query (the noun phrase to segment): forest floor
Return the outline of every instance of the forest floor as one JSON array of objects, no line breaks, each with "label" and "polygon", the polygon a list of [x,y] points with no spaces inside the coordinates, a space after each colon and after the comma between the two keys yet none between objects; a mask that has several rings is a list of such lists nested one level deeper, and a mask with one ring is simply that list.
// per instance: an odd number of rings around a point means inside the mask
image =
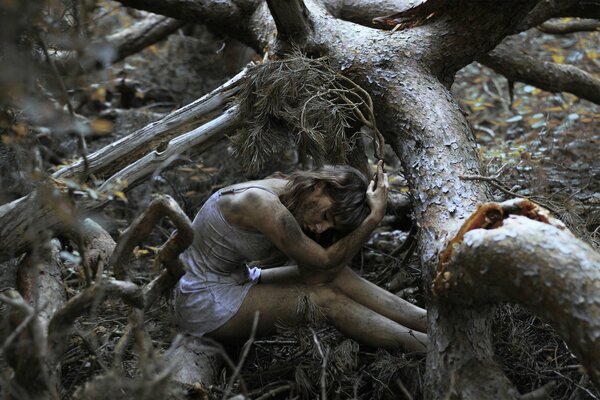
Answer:
[{"label": "forest floor", "polygon": [[[465,67],[457,76],[453,91],[474,127],[484,165],[483,174],[496,179],[495,196],[500,200],[516,196],[527,196],[550,208],[578,235],[596,248],[600,248],[600,107],[571,95],[547,93],[529,85],[515,83],[512,99],[505,78],[476,63]],[[396,353],[366,347],[344,338],[331,327],[314,325],[295,329],[283,326],[279,335],[253,340],[246,355],[241,348],[226,348],[233,365],[243,361],[243,367],[236,384],[228,386],[232,371],[225,367],[216,384],[210,388],[210,396],[221,398],[225,392],[246,393],[252,398],[317,398],[325,386],[329,398],[381,399],[422,398],[424,357],[420,355]],[[91,152],[203,95],[237,72],[256,55],[241,44],[213,36],[200,27],[186,29],[101,73],[85,77],[85,98],[102,97],[102,107],[81,106],[80,112],[88,117],[111,121],[111,133],[89,143]],[[548,399],[600,399],[563,341],[548,326],[519,307],[504,305],[497,309],[493,328],[497,358],[522,394],[551,382],[557,383]],[[94,216],[115,238],[147,204],[155,193],[171,194],[191,218],[214,189],[249,178],[232,155],[226,142],[201,157],[186,155],[182,166],[153,178],[151,182],[134,189],[124,201],[116,202]],[[411,240],[410,226],[395,225],[393,216],[389,224],[379,228],[354,262],[355,269],[365,277],[415,303],[423,305],[423,287],[413,245],[401,254],[397,251],[406,240]],[[110,366],[115,345],[128,322],[125,308],[109,302],[92,316],[79,321],[79,332],[72,341],[62,367],[66,386],[73,389]],[[528,53],[544,60],[575,65],[600,77],[600,32],[549,36],[533,30],[519,36]],[[157,348],[167,348],[176,333],[170,315],[170,302],[162,300],[147,316],[148,331]],[[151,268],[154,251],[170,235],[171,227],[165,224],[153,235],[152,240],[136,249],[135,268],[138,282],[147,282],[155,273]],[[132,23],[138,15],[126,13],[107,2],[98,14],[94,29],[97,34],[104,34]],[[123,89],[112,83],[115,78],[133,80],[134,102],[124,105]],[[76,270],[71,269],[69,291],[75,294],[82,286]],[[390,171],[396,175],[395,190],[404,191],[398,163],[391,162]],[[125,354],[123,362],[133,365],[127,374],[136,375],[134,352]],[[78,156],[74,145],[67,149],[74,158]]]}]

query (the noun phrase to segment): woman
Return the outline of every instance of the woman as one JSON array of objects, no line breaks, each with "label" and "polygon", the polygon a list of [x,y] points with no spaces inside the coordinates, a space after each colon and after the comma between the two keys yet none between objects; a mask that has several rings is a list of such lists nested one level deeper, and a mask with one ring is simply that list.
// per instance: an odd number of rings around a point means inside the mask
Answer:
[{"label": "woman", "polygon": [[[347,266],[385,214],[388,188],[388,179],[381,161],[377,165],[377,180],[368,182],[361,173],[351,167],[331,166],[312,171],[299,171],[286,178],[270,178],[238,184],[219,190],[206,202],[194,220],[195,237],[193,245],[181,256],[190,269],[181,279],[176,290],[176,315],[182,329],[195,336],[206,335],[218,340],[244,340],[250,335],[255,313],[259,311],[257,335],[273,334],[277,322],[300,324],[314,318],[315,310],[344,334],[364,344],[391,349],[399,348],[411,351],[425,351],[427,338],[425,332],[426,311],[407,302],[358,276]],[[341,237],[330,246],[323,247],[315,241],[331,230]],[[264,268],[278,258],[295,260],[295,266]],[[248,261],[257,261],[264,269],[247,266]]]}]

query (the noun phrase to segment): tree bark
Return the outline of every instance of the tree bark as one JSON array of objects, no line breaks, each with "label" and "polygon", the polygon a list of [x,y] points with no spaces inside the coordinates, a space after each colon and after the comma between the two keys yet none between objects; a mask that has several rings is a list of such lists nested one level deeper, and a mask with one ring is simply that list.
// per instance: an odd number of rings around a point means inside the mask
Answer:
[{"label": "tree bark", "polygon": [[600,19],[600,0],[541,0],[534,8],[528,16],[521,21],[518,26],[519,31],[526,30],[535,26],[539,25],[552,18],[563,17],[575,17]]},{"label": "tree bark", "polygon": [[[371,93],[378,125],[402,162],[415,202],[415,214],[419,230],[419,254],[427,283],[433,279],[439,255],[444,243],[451,238],[478,203],[490,197],[482,182],[460,180],[458,176],[478,174],[479,160],[475,142],[468,123],[448,89],[456,71],[494,48],[504,37],[512,32],[537,1],[484,1],[474,2],[455,0],[448,2],[448,11],[435,16],[422,25],[392,34],[332,18],[317,0],[305,1],[306,8],[296,7],[287,11],[270,3],[274,19],[266,14],[265,4],[252,1],[216,2],[212,9],[210,1],[170,0],[158,3],[147,0],[120,0],[123,4],[191,19],[203,19],[213,26],[227,22],[232,28],[230,33],[261,51],[265,49],[289,48],[289,42],[293,42],[309,55],[327,55],[332,65]],[[475,309],[448,306],[437,298],[431,298],[428,313],[428,329],[430,337],[427,365],[427,398],[455,398],[472,399],[495,398],[517,398],[516,392],[493,359],[490,326],[490,308],[482,307]],[[297,37],[293,30],[278,38],[274,34],[275,20],[279,27],[286,27],[286,13],[294,10],[302,14],[293,16],[294,20],[309,20],[310,31]]]},{"label": "tree bark", "polygon": [[486,55],[478,57],[478,61],[503,75],[510,80],[523,82],[551,92],[567,92],[600,105],[600,79],[574,66],[542,61],[526,54],[519,50],[514,48],[514,41],[505,41]]},{"label": "tree bark", "polygon": [[[600,255],[588,245],[575,237],[560,223],[551,224],[520,215],[509,216],[511,207],[528,201],[520,199],[496,205],[504,212],[504,220],[484,230],[477,226],[461,235],[458,241],[451,242],[452,254],[449,260],[439,266],[433,288],[438,300],[450,304],[465,304],[469,307],[498,302],[509,302],[521,304],[550,324],[565,341],[571,350],[582,363],[595,386],[600,389]],[[475,215],[481,212],[489,204],[483,206]]]}]

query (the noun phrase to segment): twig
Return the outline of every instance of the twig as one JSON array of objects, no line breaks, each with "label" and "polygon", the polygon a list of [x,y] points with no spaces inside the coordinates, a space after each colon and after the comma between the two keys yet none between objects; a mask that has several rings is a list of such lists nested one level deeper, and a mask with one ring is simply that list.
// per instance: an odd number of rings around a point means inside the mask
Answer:
[{"label": "twig", "polygon": [[[245,344],[241,355],[237,365],[227,385],[222,397],[222,400],[226,400],[228,395],[231,391],[233,385],[239,374],[247,356],[249,352],[251,346],[254,340],[258,324],[260,313],[259,311],[255,311],[254,318],[251,332],[250,337]],[[248,398],[248,393],[243,394]]]},{"label": "twig", "polygon": [[547,209],[556,215],[560,214],[557,210],[550,206],[542,202],[532,200],[531,197],[519,194],[507,189],[499,182],[497,178],[488,176],[474,175],[462,175],[458,177],[462,180],[477,180],[484,181],[488,183],[495,188],[508,195],[526,199],[539,204],[543,207]]},{"label": "twig", "polygon": [[32,312],[32,313],[28,315],[14,331],[9,335],[0,349],[0,356],[4,354],[5,350],[9,347],[16,337],[26,328],[36,315],[36,314]]},{"label": "twig", "polygon": [[[49,54],[46,46],[40,35],[39,31],[36,30],[36,34],[37,40],[51,69],[53,75],[58,82],[63,100],[67,106],[71,118],[71,122],[74,122],[75,115],[73,106],[70,101],[67,89],[61,76],[53,60]],[[77,133],[79,149],[84,163],[84,168],[81,174],[82,181],[84,181],[87,176],[87,172],[89,168],[89,163],[87,157],[88,154],[87,149],[87,145],[83,133],[80,129]]]},{"label": "twig", "polygon": [[311,327],[311,331],[313,335],[313,340],[322,359],[321,370],[320,384],[321,392],[321,400],[326,400],[327,398],[326,378],[327,372],[327,364],[329,353],[329,349],[323,350],[315,332]]},{"label": "twig", "polygon": [[402,382],[399,378],[396,378],[395,381],[396,384],[405,398],[407,400],[414,400],[413,397]]},{"label": "twig", "polygon": [[576,385],[568,400],[576,400],[578,396],[577,395],[581,385],[582,387],[589,379],[586,375],[582,375],[579,381],[579,385]]},{"label": "twig", "polygon": [[0,295],[0,301],[20,310],[28,315],[33,313],[33,308],[22,299],[14,299],[1,294]]},{"label": "twig", "polygon": [[274,388],[260,396],[260,397],[256,398],[256,400],[265,400],[269,398],[273,397],[280,393],[282,393],[286,391],[290,390],[295,386],[291,383],[289,383],[284,385]]},{"label": "twig", "polygon": [[418,227],[416,223],[413,223],[405,241],[399,246],[392,251],[389,255],[389,256],[394,257],[399,254],[401,254],[412,246],[412,243],[415,241],[417,232],[418,231]]},{"label": "twig", "polygon": [[542,400],[550,397],[550,395],[557,385],[557,382],[553,381],[548,383],[533,391],[526,394],[520,396],[519,400]]}]

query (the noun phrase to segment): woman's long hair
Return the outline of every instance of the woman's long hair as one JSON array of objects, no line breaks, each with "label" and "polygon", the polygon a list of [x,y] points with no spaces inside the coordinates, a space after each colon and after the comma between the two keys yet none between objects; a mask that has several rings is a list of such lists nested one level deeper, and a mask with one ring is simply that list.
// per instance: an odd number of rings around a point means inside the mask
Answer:
[{"label": "woman's long hair", "polygon": [[320,182],[325,183],[324,192],[329,195],[333,201],[332,211],[336,224],[336,229],[341,236],[345,235],[357,228],[368,215],[370,211],[366,201],[366,192],[368,185],[368,181],[364,175],[353,167],[340,165],[336,166],[330,165],[308,171],[296,171],[287,176],[289,182],[284,193],[280,195],[280,201],[294,215],[306,195],[315,190],[315,186]]}]

